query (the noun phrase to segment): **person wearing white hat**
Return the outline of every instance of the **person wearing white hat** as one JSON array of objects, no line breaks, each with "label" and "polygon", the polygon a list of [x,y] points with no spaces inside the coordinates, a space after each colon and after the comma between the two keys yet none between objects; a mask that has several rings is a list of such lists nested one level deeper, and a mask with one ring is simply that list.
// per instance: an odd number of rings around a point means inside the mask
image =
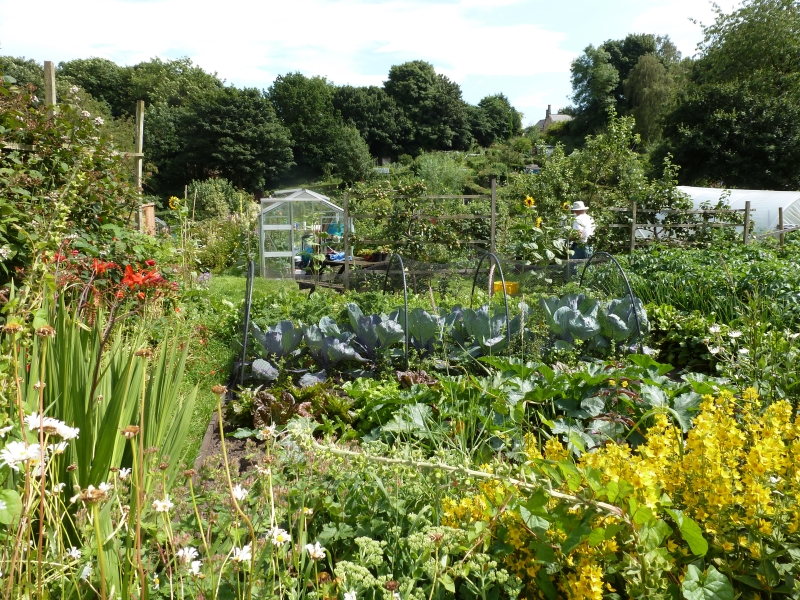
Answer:
[{"label": "person wearing white hat", "polygon": [[588,213],[588,209],[583,201],[577,201],[572,204],[571,210],[575,216],[572,227],[578,233],[578,238],[571,244],[572,254],[571,259],[586,259],[591,253],[591,248],[588,244],[588,241],[595,232],[595,224],[594,220]]}]

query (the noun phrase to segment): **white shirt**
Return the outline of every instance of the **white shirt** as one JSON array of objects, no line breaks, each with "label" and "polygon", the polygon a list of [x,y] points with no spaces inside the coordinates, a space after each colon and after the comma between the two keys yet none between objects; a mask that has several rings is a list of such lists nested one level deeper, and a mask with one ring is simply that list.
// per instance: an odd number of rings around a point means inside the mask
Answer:
[{"label": "white shirt", "polygon": [[595,231],[595,223],[592,217],[587,213],[583,213],[575,216],[572,228],[580,232],[580,240],[582,244],[586,243],[589,237],[593,235]]}]

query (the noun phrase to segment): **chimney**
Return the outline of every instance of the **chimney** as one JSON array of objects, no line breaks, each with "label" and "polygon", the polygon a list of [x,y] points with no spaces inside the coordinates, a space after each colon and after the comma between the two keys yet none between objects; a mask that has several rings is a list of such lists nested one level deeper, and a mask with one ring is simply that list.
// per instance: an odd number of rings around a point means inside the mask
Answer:
[{"label": "chimney", "polygon": [[551,106],[549,103],[547,109],[546,114],[546,118],[551,116]]}]

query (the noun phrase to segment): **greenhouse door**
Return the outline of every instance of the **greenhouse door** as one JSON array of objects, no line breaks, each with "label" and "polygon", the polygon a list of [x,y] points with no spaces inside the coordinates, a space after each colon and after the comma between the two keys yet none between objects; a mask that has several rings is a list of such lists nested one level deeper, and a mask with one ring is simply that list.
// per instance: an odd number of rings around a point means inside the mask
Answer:
[{"label": "greenhouse door", "polygon": [[259,229],[261,253],[261,271],[263,277],[294,277],[294,260],[295,254],[293,246],[292,202],[284,202],[260,212]]}]

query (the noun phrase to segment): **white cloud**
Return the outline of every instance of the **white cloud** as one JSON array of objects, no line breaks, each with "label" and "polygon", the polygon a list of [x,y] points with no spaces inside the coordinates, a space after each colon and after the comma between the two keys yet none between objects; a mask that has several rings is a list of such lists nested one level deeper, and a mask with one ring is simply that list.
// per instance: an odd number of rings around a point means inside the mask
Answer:
[{"label": "white cloud", "polygon": [[[711,2],[706,0],[658,0],[649,8],[645,10],[634,18],[631,31],[658,34],[669,34],[671,39],[684,56],[693,56],[696,52],[696,46],[702,39],[702,33],[701,24],[708,25],[714,22],[715,16]],[[733,5],[729,0],[717,2],[725,12],[729,12]],[[696,25],[691,20],[697,21]]]},{"label": "white cloud", "polygon": [[[469,75],[511,76],[566,71],[574,55],[558,47],[565,35],[531,24],[485,25],[480,15],[491,6],[518,4],[524,0],[493,0],[492,4],[475,0],[462,0],[455,4],[430,3],[423,0],[392,0],[377,3],[366,0],[306,0],[254,2],[235,0],[225,2],[170,0],[134,4],[120,0],[81,0],[70,3],[43,0],[39,5],[35,46],[31,45],[30,30],[22,25],[31,17],[25,4],[10,0],[0,0],[3,17],[0,33],[4,53],[35,55],[36,59],[66,60],[79,57],[100,56],[131,64],[157,56],[168,58],[187,54],[199,65],[238,85],[267,85],[278,74],[290,70],[323,75],[338,83],[381,84],[391,64],[421,57],[459,82]],[[547,60],[528,60],[523,57],[547,53]]]}]

